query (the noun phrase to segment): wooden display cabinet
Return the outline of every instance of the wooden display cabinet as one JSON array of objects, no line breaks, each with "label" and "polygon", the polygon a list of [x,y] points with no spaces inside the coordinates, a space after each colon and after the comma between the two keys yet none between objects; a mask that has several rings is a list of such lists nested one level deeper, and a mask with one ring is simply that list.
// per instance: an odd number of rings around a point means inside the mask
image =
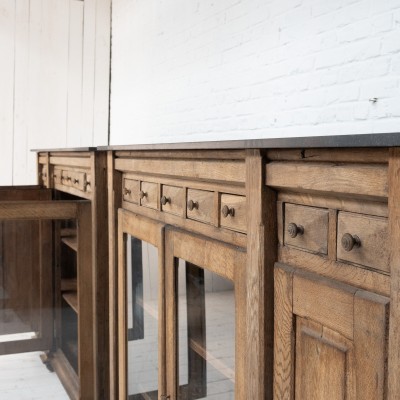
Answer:
[{"label": "wooden display cabinet", "polygon": [[[256,231],[248,243],[248,219],[249,199],[254,203],[253,212],[261,218],[261,200],[268,191],[262,184],[261,175],[253,181],[257,189],[245,190],[246,173],[262,172],[262,157],[258,152],[250,151],[246,160],[246,151],[175,151],[164,153],[160,151],[116,151],[108,154],[110,221],[110,302],[111,308],[110,335],[116,339],[111,344],[111,398],[149,399],[199,399],[218,392],[227,398],[247,399],[249,389],[259,390],[257,371],[247,371],[245,362],[250,361],[250,354],[264,369],[266,348],[251,339],[258,334],[264,335],[271,344],[270,332],[265,334],[263,322],[257,319],[257,313],[263,313],[266,304],[272,316],[272,302],[261,303],[257,300],[258,290],[248,292],[248,284],[254,285],[253,279],[257,280],[260,289],[264,290],[262,275],[250,276],[255,266],[248,267],[256,258],[246,256],[245,247],[259,239]],[[143,356],[135,346],[135,341],[145,347],[148,335],[153,336],[153,349],[157,348],[158,361],[149,353]],[[143,287],[150,287],[152,282],[146,282],[146,276],[157,277],[158,296],[156,307]],[[153,246],[153,254],[158,254],[158,261],[153,261],[153,272],[148,272],[143,253],[150,259],[148,245]],[[157,314],[157,323],[146,330],[146,313],[148,318]],[[158,369],[158,373],[144,370],[150,363]],[[135,371],[135,366],[144,363],[142,373]],[[152,375],[152,384],[138,384],[150,380],[146,374]],[[221,387],[212,384],[213,378],[221,383]],[[266,241],[274,239],[267,234]],[[271,350],[267,358],[273,359]],[[253,313],[249,319],[249,307]]]},{"label": "wooden display cabinet", "polygon": [[397,329],[397,303],[393,303],[393,285],[397,285],[396,270],[392,255],[398,252],[397,236],[399,227],[393,225],[397,206],[393,196],[397,191],[398,182],[393,176],[398,173],[397,160],[388,149],[311,149],[268,151],[269,161],[266,165],[266,184],[277,191],[278,229],[278,261],[275,265],[275,318],[274,399],[377,399],[396,398],[394,388],[390,386],[391,376],[398,367],[398,359],[393,359],[398,343],[393,334]]},{"label": "wooden display cabinet", "polygon": [[42,358],[49,368],[55,371],[63,384],[70,398],[83,399],[106,398],[108,391],[108,343],[107,208],[102,195],[106,190],[106,166],[104,153],[87,151],[62,152],[38,152],[39,185],[34,187],[4,187],[0,189],[1,283],[3,328],[0,355],[33,351],[45,351]]}]

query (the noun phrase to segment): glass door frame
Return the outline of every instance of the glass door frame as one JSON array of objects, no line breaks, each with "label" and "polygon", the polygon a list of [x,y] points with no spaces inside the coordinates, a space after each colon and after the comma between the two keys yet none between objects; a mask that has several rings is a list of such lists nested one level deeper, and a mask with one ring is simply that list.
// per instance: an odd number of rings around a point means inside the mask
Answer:
[{"label": "glass door frame", "polygon": [[178,277],[178,260],[181,259],[198,267],[216,274],[233,282],[235,293],[235,400],[246,400],[244,376],[245,378],[246,342],[246,281],[245,277],[246,267],[246,250],[214,239],[184,231],[167,225],[165,232],[165,261],[166,309],[166,331],[169,335],[166,337],[167,399],[174,400],[178,399],[179,388],[178,341],[179,334],[177,325],[178,319],[178,289],[176,284]]},{"label": "glass door frame", "polygon": [[126,258],[127,250],[127,236],[130,235],[140,240],[148,243],[157,248],[158,254],[158,268],[159,280],[158,295],[159,299],[158,304],[158,362],[159,366],[158,375],[158,386],[159,398],[163,398],[166,388],[166,378],[165,367],[166,363],[165,352],[165,303],[163,300],[165,297],[165,273],[164,262],[165,224],[123,209],[119,209],[118,214],[118,323],[118,376],[119,398],[124,399],[128,398],[128,345],[127,290],[127,262]]},{"label": "glass door frame", "polygon": [[[53,290],[52,273],[53,263],[52,254],[53,250],[52,231],[52,221],[57,220],[76,219],[82,227],[81,218],[89,213],[82,209],[90,207],[90,203],[86,201],[31,200],[32,196],[31,188],[26,189],[22,187],[11,187],[9,188],[1,188],[0,193],[0,221],[12,221],[35,220],[40,221],[40,291],[40,334],[37,338],[29,339],[25,339],[9,342],[4,342],[0,344],[0,355],[34,351],[49,351],[52,347],[54,330],[53,325]],[[49,193],[47,189],[34,191],[40,196],[45,193]],[[80,235],[83,245],[87,240],[84,239],[84,235]],[[28,200],[23,200],[24,196],[30,199]],[[1,201],[4,197],[8,201]],[[17,200],[10,200],[14,198]]]}]

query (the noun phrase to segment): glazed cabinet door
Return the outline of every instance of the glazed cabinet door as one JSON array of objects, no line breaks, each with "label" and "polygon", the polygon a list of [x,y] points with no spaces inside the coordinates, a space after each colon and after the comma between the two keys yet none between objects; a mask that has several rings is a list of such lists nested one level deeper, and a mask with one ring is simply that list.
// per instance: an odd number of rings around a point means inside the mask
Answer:
[{"label": "glazed cabinet door", "polygon": [[243,273],[245,269],[246,254],[244,250],[212,239],[167,227],[165,244],[166,318],[166,350],[167,384],[166,398],[173,400],[218,399],[224,400],[237,399],[246,399],[246,388],[243,380],[245,353],[244,331],[245,311],[245,298]]},{"label": "glazed cabinet door", "polygon": [[118,215],[118,241],[119,245],[118,278],[118,373],[119,399],[143,399],[158,400],[165,392],[165,350],[164,285],[164,225],[148,218],[120,209]]},{"label": "glazed cabinet door", "polygon": [[358,399],[386,399],[386,371],[389,299],[383,296],[369,292],[311,273],[302,271],[280,264],[275,265],[275,326],[274,371],[274,399],[353,400]]},{"label": "glazed cabinet door", "polygon": [[54,290],[53,238],[54,240],[53,221],[74,219],[78,218],[78,207],[76,202],[58,202],[50,200],[52,191],[35,187],[1,187],[0,192],[0,350],[0,355],[52,349],[54,330],[53,322]]},{"label": "glazed cabinet door", "polygon": [[[42,359],[58,372],[61,380],[71,398],[94,398],[94,379],[93,294],[92,287],[93,281],[91,240],[91,204],[86,201],[74,201],[51,200],[52,194],[51,190],[35,187],[2,187],[0,191],[0,356],[31,352],[46,352],[47,356],[41,355]],[[74,248],[73,253],[61,266],[59,254],[69,248]],[[39,386],[41,396],[46,397],[46,385]]]}]

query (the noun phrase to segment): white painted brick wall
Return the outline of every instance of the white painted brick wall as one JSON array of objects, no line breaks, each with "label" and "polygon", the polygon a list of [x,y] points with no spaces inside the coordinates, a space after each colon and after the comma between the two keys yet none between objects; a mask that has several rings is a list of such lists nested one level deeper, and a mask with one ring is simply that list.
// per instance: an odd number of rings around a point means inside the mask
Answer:
[{"label": "white painted brick wall", "polygon": [[[400,132],[400,0],[113,0],[113,16],[111,122],[111,144],[213,140],[287,136]],[[373,97],[379,98],[375,104],[368,100]]]}]

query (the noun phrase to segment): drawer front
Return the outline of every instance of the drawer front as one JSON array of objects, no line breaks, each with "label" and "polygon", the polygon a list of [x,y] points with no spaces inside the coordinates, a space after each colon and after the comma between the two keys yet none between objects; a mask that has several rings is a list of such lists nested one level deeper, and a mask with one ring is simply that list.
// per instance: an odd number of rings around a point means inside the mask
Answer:
[{"label": "drawer front", "polygon": [[225,194],[221,194],[220,211],[220,223],[221,227],[230,229],[241,232],[246,232],[247,224],[246,211],[246,197],[242,196]]},{"label": "drawer front", "polygon": [[161,200],[161,211],[181,216],[183,215],[185,197],[184,194],[184,189],[179,187],[172,186],[166,185],[162,185],[162,192],[160,202]]},{"label": "drawer front", "polygon": [[72,186],[72,172],[68,170],[63,170],[61,176],[61,183],[66,186]]},{"label": "drawer front", "polygon": [[140,200],[140,204],[143,206],[154,209],[158,209],[158,184],[154,183],[146,182],[141,182],[141,189],[139,193]]},{"label": "drawer front", "polygon": [[53,175],[53,183],[56,184],[61,184],[61,182],[62,170],[60,169],[54,168]]},{"label": "drawer front", "polygon": [[211,192],[202,190],[188,189],[187,194],[187,218],[200,221],[205,223],[212,224],[214,219],[214,192]]},{"label": "drawer front", "polygon": [[71,179],[72,177],[71,185],[72,187],[81,191],[86,191],[86,173],[84,172],[71,172]]},{"label": "drawer front", "polygon": [[137,204],[139,204],[139,202],[140,182],[137,180],[130,179],[124,178],[123,181],[123,186],[122,190],[123,196],[123,200],[126,201]]},{"label": "drawer front", "polygon": [[289,204],[285,204],[284,240],[284,244],[294,246],[309,251],[322,254],[327,254],[328,232],[328,223],[329,217],[328,210],[312,207]]},{"label": "drawer front", "polygon": [[339,212],[338,217],[337,244],[337,259],[350,262],[387,272],[390,272],[389,263],[388,232],[388,222],[386,218],[345,212]]},{"label": "drawer front", "polygon": [[87,173],[86,178],[86,191],[87,193],[91,193],[92,191],[92,177],[90,173]]}]

